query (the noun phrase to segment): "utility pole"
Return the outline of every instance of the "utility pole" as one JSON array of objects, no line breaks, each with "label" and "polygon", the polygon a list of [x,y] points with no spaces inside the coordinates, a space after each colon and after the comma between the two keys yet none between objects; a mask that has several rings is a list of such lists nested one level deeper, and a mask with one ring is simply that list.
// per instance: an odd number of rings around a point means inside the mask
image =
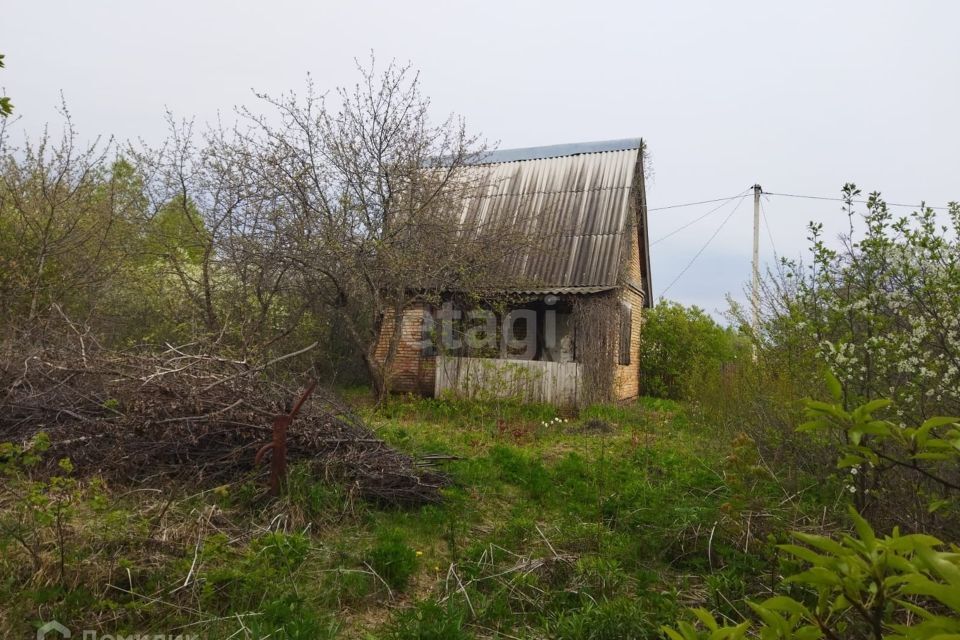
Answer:
[{"label": "utility pole", "polygon": [[[753,245],[752,276],[752,325],[754,336],[754,344],[756,344],[756,340],[759,332],[760,316],[760,277],[759,254],[760,222],[760,199],[762,192],[762,187],[758,184],[753,185],[754,197]],[[754,345],[753,353],[755,360],[757,355],[757,349]]]}]

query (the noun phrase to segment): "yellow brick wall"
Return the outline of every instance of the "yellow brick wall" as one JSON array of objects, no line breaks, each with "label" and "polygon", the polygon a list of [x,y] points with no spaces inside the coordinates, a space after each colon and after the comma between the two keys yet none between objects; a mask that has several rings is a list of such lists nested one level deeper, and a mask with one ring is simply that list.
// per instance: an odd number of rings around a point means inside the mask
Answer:
[{"label": "yellow brick wall", "polygon": [[[632,288],[624,286],[619,293],[619,300],[630,304],[632,308],[632,316],[630,358],[630,365],[617,365],[619,358],[615,361],[614,384],[613,395],[615,400],[624,400],[634,398],[639,395],[639,373],[640,345],[643,321],[643,296]],[[629,236],[629,251],[630,259],[625,265],[622,274],[622,280],[638,287],[642,286],[642,274],[639,242],[636,227],[631,225]],[[619,355],[619,346],[615,352]]]},{"label": "yellow brick wall", "polygon": [[[388,380],[390,391],[416,393],[428,396],[433,396],[434,384],[435,358],[423,356],[419,343],[422,335],[423,319],[428,311],[427,305],[419,304],[408,308],[404,311],[401,327],[401,338],[390,369]],[[381,363],[385,361],[393,331],[394,321],[394,312],[390,309],[384,317],[383,326],[375,352],[376,359]]]},{"label": "yellow brick wall", "polygon": [[[620,293],[619,299],[630,304],[632,308],[631,343],[630,350],[630,365],[618,365],[616,359],[613,383],[614,387],[614,400],[624,400],[634,398],[639,395],[639,374],[640,344],[643,320],[643,297],[631,289],[624,288]],[[619,348],[614,352],[619,355]]]}]

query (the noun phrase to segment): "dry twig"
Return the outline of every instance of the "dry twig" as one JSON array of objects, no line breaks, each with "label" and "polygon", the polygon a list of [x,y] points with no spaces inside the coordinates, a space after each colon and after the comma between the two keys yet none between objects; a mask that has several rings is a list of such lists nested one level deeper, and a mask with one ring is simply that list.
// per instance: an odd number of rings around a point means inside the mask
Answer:
[{"label": "dry twig", "polygon": [[[289,356],[282,356],[259,366],[171,346],[161,354],[106,351],[88,339],[78,342],[75,326],[39,344],[8,342],[0,345],[0,386],[8,390],[0,399],[0,441],[26,441],[42,430],[51,438],[50,465],[63,456],[69,457],[80,474],[100,474],[127,483],[141,484],[175,476],[181,484],[207,487],[234,481],[253,470],[254,451],[268,440],[270,420],[298,395],[296,387],[265,376],[263,369]],[[438,501],[447,477],[422,467],[415,459],[388,446],[332,393],[317,391],[291,426],[288,438],[288,459],[307,461],[326,477],[334,477],[357,488],[362,497],[390,504],[411,505]],[[288,357],[309,351],[313,345]]]}]

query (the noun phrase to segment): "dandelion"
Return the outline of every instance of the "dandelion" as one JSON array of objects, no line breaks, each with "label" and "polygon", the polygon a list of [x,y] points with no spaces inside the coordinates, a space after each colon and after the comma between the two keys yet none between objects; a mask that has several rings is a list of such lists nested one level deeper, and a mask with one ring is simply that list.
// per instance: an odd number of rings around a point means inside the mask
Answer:
[{"label": "dandelion", "polygon": [[419,557],[423,555],[423,552],[419,550],[418,549],[415,553],[416,556]]}]

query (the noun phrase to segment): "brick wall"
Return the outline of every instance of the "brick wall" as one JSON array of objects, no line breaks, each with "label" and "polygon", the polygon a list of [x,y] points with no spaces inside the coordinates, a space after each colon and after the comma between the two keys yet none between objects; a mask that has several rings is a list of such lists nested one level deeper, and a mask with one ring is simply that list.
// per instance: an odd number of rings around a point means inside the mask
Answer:
[{"label": "brick wall", "polygon": [[[432,397],[434,389],[435,358],[423,356],[419,343],[422,336],[423,319],[429,311],[426,305],[418,304],[404,310],[401,328],[401,337],[388,376],[388,382],[390,391],[416,393]],[[379,338],[375,353],[377,360],[383,364],[386,358],[394,325],[394,315],[391,309],[384,318],[383,329]]]},{"label": "brick wall", "polygon": [[613,383],[613,394],[615,400],[624,400],[634,398],[639,395],[639,372],[640,344],[643,320],[643,297],[631,289],[625,288],[620,291],[619,299],[630,304],[632,308],[632,323],[630,333],[631,337],[630,354],[630,365],[618,365],[616,359]]},{"label": "brick wall", "polygon": [[[643,296],[630,287],[622,287],[619,292],[619,300],[630,304],[632,308],[632,315],[630,357],[630,365],[619,365],[616,360],[613,383],[614,387],[613,391],[614,399],[623,400],[634,398],[639,395],[639,373],[640,345],[643,321]],[[630,258],[626,263],[622,272],[621,280],[639,287],[642,282],[642,274],[639,241],[635,226],[631,226],[628,236]]]},{"label": "brick wall", "polygon": [[[424,315],[429,312],[425,305],[416,305],[405,310],[401,330],[401,339],[391,366],[389,381],[391,391],[433,396],[434,390],[436,358],[430,356],[423,356],[419,344],[422,334],[422,326]],[[632,310],[630,365],[617,365],[618,348],[613,349],[614,359],[612,365],[614,369],[612,396],[616,400],[627,400],[639,396],[639,366],[643,299],[641,295],[626,286],[617,293],[619,300],[631,304]],[[378,342],[375,354],[380,363],[385,360],[393,325],[393,312],[389,310],[384,320],[384,329]]]}]

